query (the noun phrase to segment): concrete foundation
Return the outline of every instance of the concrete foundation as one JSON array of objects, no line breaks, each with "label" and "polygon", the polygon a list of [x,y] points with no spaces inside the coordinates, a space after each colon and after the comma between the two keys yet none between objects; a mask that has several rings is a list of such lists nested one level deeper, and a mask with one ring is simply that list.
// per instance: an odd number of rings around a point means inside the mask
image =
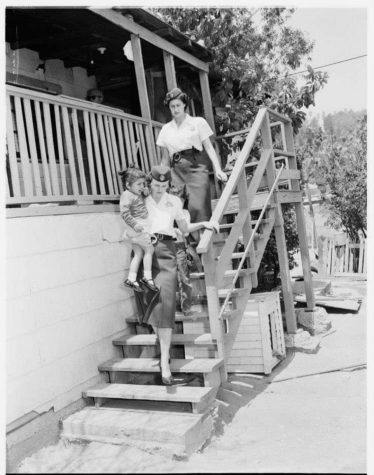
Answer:
[{"label": "concrete foundation", "polygon": [[161,411],[88,407],[67,418],[63,424],[62,438],[69,440],[95,441],[113,444],[121,444],[136,447],[146,451],[169,454],[181,457],[186,457],[200,449],[210,435],[213,429],[213,410],[203,414],[180,413]]},{"label": "concrete foundation", "polygon": [[323,308],[319,307],[315,307],[314,309],[301,308],[295,310],[296,314],[297,322],[312,335],[322,334],[331,329],[331,320],[329,319],[327,311]]},{"label": "concrete foundation", "polygon": [[285,342],[286,348],[293,349],[291,350],[298,351],[308,353],[317,353],[319,345],[321,340],[321,336],[312,336],[306,331],[302,329],[298,329],[295,334],[285,334]]}]

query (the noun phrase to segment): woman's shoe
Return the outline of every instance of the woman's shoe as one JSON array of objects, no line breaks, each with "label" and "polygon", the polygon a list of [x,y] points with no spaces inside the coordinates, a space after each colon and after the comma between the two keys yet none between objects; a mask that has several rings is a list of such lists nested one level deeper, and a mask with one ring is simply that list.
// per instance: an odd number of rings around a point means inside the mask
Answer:
[{"label": "woman's shoe", "polygon": [[168,376],[170,377],[165,377],[161,376],[162,382],[165,386],[172,386],[174,382],[174,379],[172,375]]},{"label": "woman's shoe", "polygon": [[157,292],[159,291],[159,289],[155,284],[153,280],[154,279],[147,279],[144,277],[143,276],[140,280],[141,284],[142,283],[151,290]]},{"label": "woman's shoe", "polygon": [[172,375],[168,376],[170,377],[161,377],[162,379],[162,383],[167,386],[183,386],[189,384],[187,383],[189,382],[184,379],[180,378],[176,378]]},{"label": "woman's shoe", "polygon": [[139,284],[135,279],[135,281],[131,281],[128,279],[127,278],[124,282],[124,285],[128,287],[133,289],[134,291],[139,292],[143,292],[143,290]]}]

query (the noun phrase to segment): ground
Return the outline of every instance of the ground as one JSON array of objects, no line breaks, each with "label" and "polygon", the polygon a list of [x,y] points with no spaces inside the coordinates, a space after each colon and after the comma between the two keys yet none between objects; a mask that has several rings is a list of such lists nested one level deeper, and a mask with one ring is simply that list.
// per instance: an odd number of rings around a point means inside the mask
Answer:
[{"label": "ground", "polygon": [[366,282],[349,281],[339,278],[333,284],[336,291],[347,292],[364,299],[359,313],[329,313],[332,323],[332,330],[321,339],[319,350],[314,354],[288,351],[286,359],[277,367],[269,377],[250,375],[230,375],[229,380],[222,392],[229,404],[220,403],[221,416],[214,435],[201,451],[191,456],[189,460],[175,460],[159,452],[145,453],[136,448],[97,443],[81,444],[71,444],[60,441],[57,445],[45,448],[23,461],[19,468],[20,473],[180,473],[274,472],[303,473],[364,473],[366,469],[366,299]]}]

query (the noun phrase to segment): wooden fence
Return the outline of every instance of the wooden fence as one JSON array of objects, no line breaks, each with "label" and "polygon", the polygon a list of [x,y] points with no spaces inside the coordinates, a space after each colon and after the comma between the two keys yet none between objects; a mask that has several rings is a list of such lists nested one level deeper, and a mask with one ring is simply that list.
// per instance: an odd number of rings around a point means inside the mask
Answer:
[{"label": "wooden fence", "polygon": [[338,234],[331,238],[327,238],[323,244],[320,239],[319,248],[320,273],[321,272],[331,275],[345,273],[367,274],[367,246],[366,239],[362,236],[359,243],[352,243],[346,235],[342,234]]},{"label": "wooden fence", "polygon": [[162,124],[124,113],[118,109],[64,96],[56,96],[8,85],[6,91],[7,123],[6,131],[7,145],[6,167],[7,171],[7,205],[50,202],[73,202],[90,203],[117,200],[122,190],[117,172],[133,163],[147,172],[160,158],[160,150],[154,146]]}]

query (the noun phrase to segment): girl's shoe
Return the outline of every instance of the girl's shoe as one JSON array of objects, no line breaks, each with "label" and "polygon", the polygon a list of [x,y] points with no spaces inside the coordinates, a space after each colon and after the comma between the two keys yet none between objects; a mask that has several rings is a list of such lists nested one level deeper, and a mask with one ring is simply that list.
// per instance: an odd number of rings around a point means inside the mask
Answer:
[{"label": "girl's shoe", "polygon": [[128,279],[127,278],[124,282],[124,285],[128,287],[133,289],[134,291],[139,292],[143,292],[143,290],[139,284],[135,279],[135,281],[131,281]]},{"label": "girl's shoe", "polygon": [[159,289],[155,284],[153,280],[154,279],[147,279],[144,277],[143,276],[140,280],[140,282],[144,284],[149,289],[156,292],[160,290]]}]

